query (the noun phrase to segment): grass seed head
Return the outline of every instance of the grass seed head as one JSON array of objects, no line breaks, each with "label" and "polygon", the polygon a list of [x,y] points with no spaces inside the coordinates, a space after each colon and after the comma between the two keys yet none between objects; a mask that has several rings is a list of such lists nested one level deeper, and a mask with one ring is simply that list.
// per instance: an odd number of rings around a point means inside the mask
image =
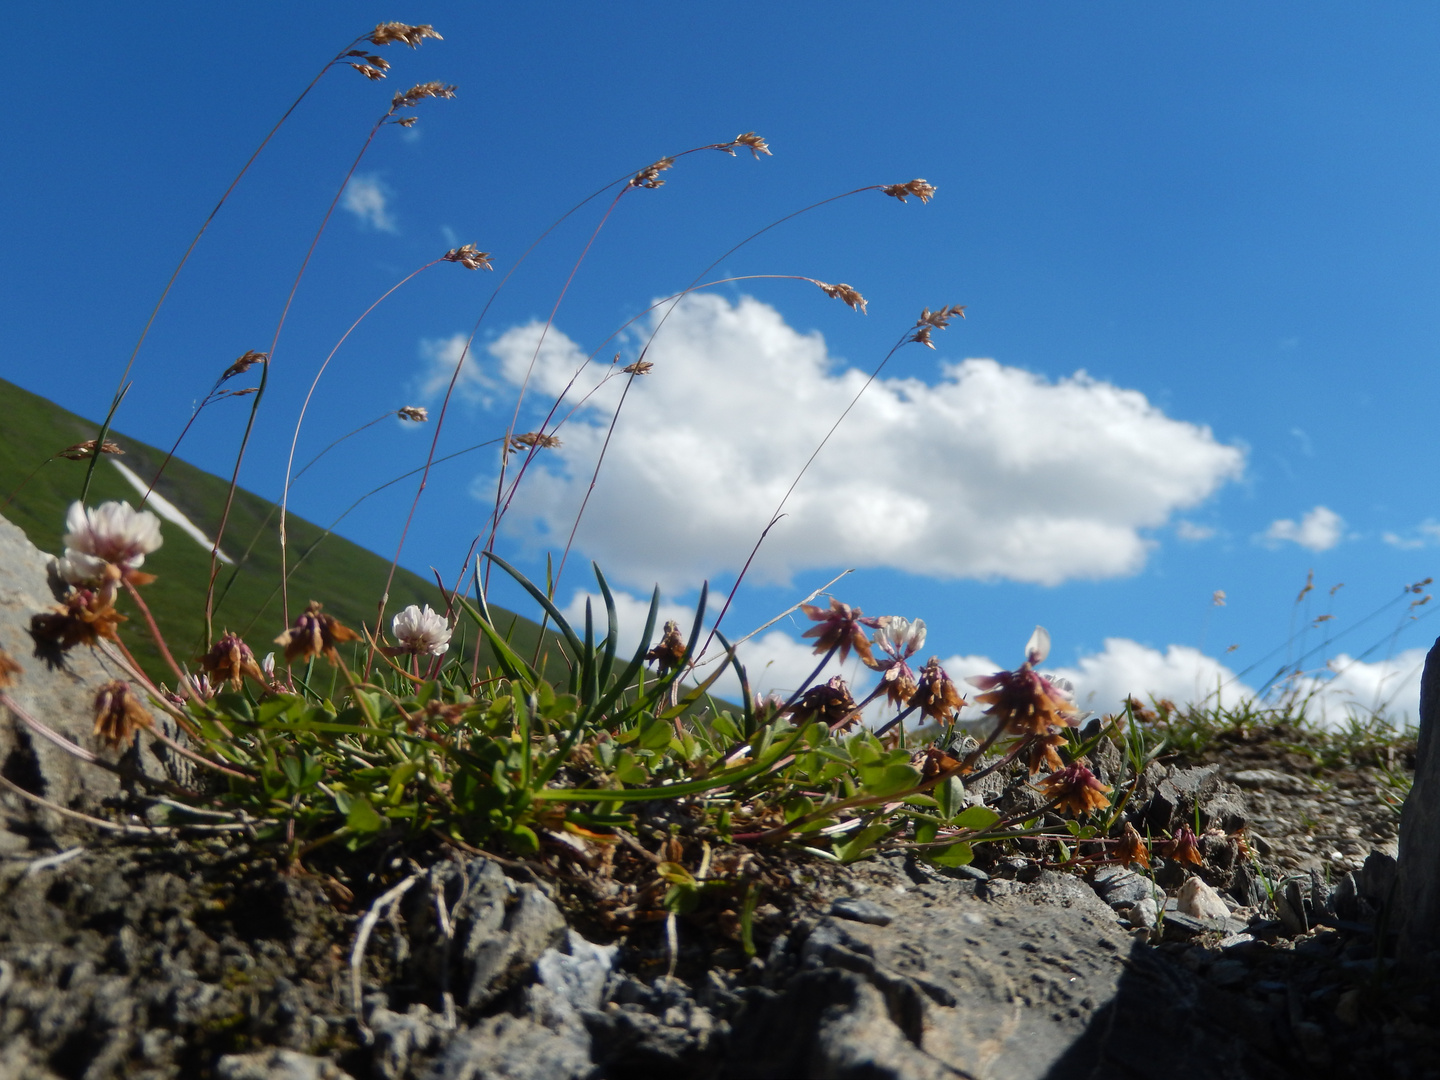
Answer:
[{"label": "grass seed head", "polygon": [[435,81],[415,85],[404,93],[397,93],[392,99],[392,111],[404,108],[413,108],[421,101],[429,98],[442,99],[454,99],[456,87]]},{"label": "grass seed head", "polygon": [[896,198],[903,203],[908,195],[912,195],[918,198],[922,203],[926,203],[934,196],[936,188],[925,180],[917,178],[906,183],[884,186],[881,190],[887,195]]},{"label": "grass seed head", "polygon": [[268,354],[252,350],[248,350],[226,369],[221,375],[220,382],[224,382],[250,370],[254,365],[268,360]]},{"label": "grass seed head", "polygon": [[[71,460],[88,460],[96,455],[97,441],[92,439],[84,442],[75,444],[57,453],[56,456]],[[124,452],[118,444],[112,441],[106,440],[99,447],[99,453],[117,456],[123,456]]]},{"label": "grass seed head", "polygon": [[429,24],[412,25],[391,21],[378,24],[374,30],[364,38],[374,45],[383,46],[398,42],[415,49],[427,38],[443,40],[442,36]]},{"label": "grass seed head", "polygon": [[403,420],[419,423],[428,421],[428,410],[422,406],[406,406],[397,410],[397,416]]},{"label": "grass seed head", "polygon": [[815,283],[830,298],[839,299],[851,308],[863,314],[866,313],[867,302],[857,290],[847,284],[832,284],[816,281]]},{"label": "grass seed head", "polygon": [[641,187],[654,189],[664,185],[665,181],[658,178],[660,173],[673,167],[674,158],[666,157],[639,171],[629,182],[629,187]]},{"label": "grass seed head", "polygon": [[446,261],[456,262],[471,270],[482,269],[493,270],[490,253],[479,251],[475,244],[466,244],[460,247],[449,250],[441,257]]}]

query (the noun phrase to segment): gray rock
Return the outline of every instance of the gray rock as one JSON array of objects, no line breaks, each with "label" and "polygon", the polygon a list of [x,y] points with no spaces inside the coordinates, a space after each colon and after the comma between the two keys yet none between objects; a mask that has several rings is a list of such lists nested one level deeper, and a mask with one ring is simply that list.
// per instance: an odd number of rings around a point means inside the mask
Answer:
[{"label": "gray rock", "polygon": [[351,1076],[328,1060],[287,1049],[270,1049],[251,1053],[221,1056],[214,1072],[218,1080],[352,1080]]},{"label": "gray rock", "polygon": [[502,1014],[484,1020],[450,1040],[425,1076],[429,1080],[580,1080],[593,1074],[589,1035],[581,1025],[567,1025],[557,1030],[527,1018]]},{"label": "gray rock", "polygon": [[1240,770],[1230,774],[1228,778],[1242,788],[1291,794],[1306,794],[1314,791],[1314,785],[1307,779],[1298,775],[1270,769]]},{"label": "gray rock", "polygon": [[1401,924],[1401,948],[1397,954],[1420,958],[1440,945],[1440,782],[1440,686],[1440,639],[1427,655],[1421,682],[1419,709],[1419,730],[1414,781],[1402,810],[1399,837],[1398,907]]},{"label": "gray rock", "polygon": [[[0,647],[24,668],[18,682],[6,692],[18,709],[80,747],[115,761],[116,753],[102,749],[92,737],[94,695],[101,684],[124,674],[100,652],[81,645],[64,652],[38,648],[30,632],[32,615],[46,611],[56,602],[49,570],[50,557],[39,551],[18,527],[0,517]],[[0,704],[0,774],[29,791],[66,808],[84,812],[96,810],[101,801],[120,792],[122,783],[114,774],[82,761],[30,729],[13,710]],[[0,790],[0,855],[61,843],[84,832],[84,827],[6,790]],[[146,748],[143,737],[134,764],[152,776],[163,776],[165,771]]]},{"label": "gray rock", "polygon": [[1002,896],[958,882],[934,882],[887,899],[896,921],[885,928],[825,916],[791,950],[800,961],[796,969],[774,962],[775,981],[738,992],[743,1004],[729,1018],[732,1036],[720,1077],[770,1078],[808,1076],[928,1080],[940,1077],[1063,1078],[1087,1076],[1207,1078],[1265,1075],[1249,1065],[1235,1031],[1207,1018],[1199,1003],[1214,989],[1131,941],[1107,905],[1076,877],[1046,872],[1031,886],[1007,881],[1012,888]]},{"label": "gray rock", "polygon": [[[532,975],[534,963],[547,951],[566,941],[567,925],[559,909],[532,883],[517,883],[505,875],[498,864],[481,857],[436,867],[427,878],[426,887],[413,889],[406,899],[412,946],[417,948],[413,966],[420,980],[455,994],[456,1003],[466,1008],[481,1008]],[[436,913],[438,891],[446,904],[454,930],[452,940],[443,938]]]},{"label": "gray rock", "polygon": [[1115,908],[1128,906],[1145,899],[1152,899],[1157,891],[1153,883],[1145,876],[1122,867],[1109,866],[1098,869],[1095,873],[1092,886],[1100,899]]},{"label": "gray rock", "polygon": [[1193,825],[1194,811],[1206,799],[1217,792],[1219,785],[1217,765],[1174,770],[1158,783],[1146,811],[1144,822],[1153,836],[1168,832],[1182,825]]},{"label": "gray rock", "polygon": [[836,900],[831,904],[830,913],[837,917],[878,926],[888,926],[894,919],[894,913],[886,907],[872,901],[854,897],[844,897]]}]

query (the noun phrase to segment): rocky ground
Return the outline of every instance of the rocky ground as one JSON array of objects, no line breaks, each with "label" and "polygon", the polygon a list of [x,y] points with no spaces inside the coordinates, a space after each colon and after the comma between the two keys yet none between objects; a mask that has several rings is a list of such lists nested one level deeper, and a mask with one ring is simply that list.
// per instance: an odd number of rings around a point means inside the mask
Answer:
[{"label": "rocky ground", "polygon": [[[1383,906],[1393,880],[1396,824],[1381,763],[1404,772],[1403,748],[1388,760],[1323,760],[1297,751],[1293,732],[1260,732],[1216,743],[1202,756],[1153,764],[1136,794],[1134,816],[1157,832],[1199,820],[1211,908],[1180,866],[1159,861],[1152,878],[1113,868],[1083,876],[1045,868],[1045,849],[992,851],[973,866],[942,873],[898,854],[845,869],[775,859],[753,960],[704,918],[679,922],[673,942],[661,922],[639,923],[620,933],[572,912],[578,894],[561,879],[450,850],[422,867],[389,852],[340,866],[282,873],[264,852],[229,834],[172,839],[92,838],[56,850],[42,833],[0,861],[0,1078],[218,1077],[224,1080],[324,1078],[637,1077],[1440,1077],[1434,987],[1387,956]],[[1020,798],[1014,783],[991,798]]]}]

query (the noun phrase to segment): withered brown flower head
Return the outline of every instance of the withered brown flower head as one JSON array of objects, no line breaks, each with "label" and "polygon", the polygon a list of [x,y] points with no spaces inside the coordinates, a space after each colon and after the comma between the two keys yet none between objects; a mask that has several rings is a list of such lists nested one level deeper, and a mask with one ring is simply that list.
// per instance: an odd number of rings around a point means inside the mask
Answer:
[{"label": "withered brown flower head", "polygon": [[212,683],[228,681],[233,689],[240,689],[244,677],[248,676],[258,682],[263,682],[263,676],[252,651],[236,634],[226,631],[208,653],[198,659],[201,669]]},{"label": "withered brown flower head", "polygon": [[1157,853],[1167,858],[1197,866],[1203,865],[1203,857],[1200,850],[1198,837],[1189,826],[1182,825],[1175,832],[1172,838],[1155,842],[1153,846]]},{"label": "withered brown flower head", "polygon": [[268,360],[268,354],[252,350],[248,350],[229,366],[222,374],[219,381],[222,383],[232,378],[245,373],[258,363]]},{"label": "withered brown flower head", "polygon": [[856,290],[847,284],[829,284],[824,282],[814,281],[829,298],[839,299],[853,309],[866,314],[867,302],[861,294]]},{"label": "withered brown flower head", "polygon": [[442,36],[429,24],[410,25],[399,22],[389,21],[380,24],[365,38],[374,45],[383,46],[397,42],[405,44],[413,49],[419,46],[424,39],[443,40]]},{"label": "withered brown flower head", "polygon": [[118,747],[130,744],[139,728],[151,729],[154,720],[128,683],[122,680],[113,680],[101,686],[94,700],[95,721],[93,735],[112,747]]},{"label": "withered brown flower head", "polygon": [[825,684],[813,686],[807,690],[790,710],[796,724],[802,724],[814,719],[820,720],[832,728],[853,725],[857,719],[856,704],[843,677],[836,675]]},{"label": "withered brown flower head", "polygon": [[407,406],[397,410],[397,415],[400,419],[418,423],[428,421],[428,411],[425,407],[419,406]]},{"label": "withered brown flower head", "polygon": [[466,268],[472,270],[482,269],[493,270],[490,253],[479,251],[476,245],[472,243],[448,251],[442,256],[443,260],[459,263]]},{"label": "withered brown flower head", "polygon": [[509,447],[512,451],[517,451],[531,447],[546,448],[557,448],[563,445],[558,436],[548,435],[537,432],[530,432],[511,436]]},{"label": "withered brown flower head", "polygon": [[924,749],[922,756],[921,771],[924,780],[957,775],[964,771],[964,763],[932,744]]},{"label": "withered brown flower head", "polygon": [[922,668],[919,681],[913,701],[920,709],[922,716],[944,723],[949,722],[966,703],[955,684],[941,666],[938,657],[932,657]]},{"label": "withered brown flower head", "polygon": [[1113,789],[1098,780],[1088,767],[1078,763],[1074,763],[1050,775],[1040,782],[1038,786],[1044,795],[1057,803],[1058,807],[1078,815],[1109,807],[1109,800],[1105,795]]},{"label": "withered brown flower head", "polygon": [[1121,836],[1116,843],[1114,858],[1126,866],[1137,863],[1146,868],[1150,867],[1150,858],[1148,849],[1142,837],[1132,824],[1126,821]]},{"label": "withered brown flower head", "polygon": [[0,648],[0,689],[8,688],[14,685],[23,671],[22,666],[11,657],[4,650]]},{"label": "withered brown flower head", "polygon": [[418,84],[403,93],[397,93],[392,99],[392,111],[403,108],[413,108],[422,100],[429,98],[444,99],[454,99],[456,87],[435,81]]},{"label": "withered brown flower head", "polygon": [[639,171],[629,182],[629,187],[657,188],[664,185],[665,181],[658,178],[660,172],[668,170],[673,167],[674,158],[666,157]]},{"label": "withered brown flower head", "polygon": [[635,375],[646,375],[650,373],[654,366],[653,362],[642,360],[638,360],[623,368],[622,372]]},{"label": "withered brown flower head", "polygon": [[873,658],[865,628],[875,629],[881,625],[878,617],[863,617],[861,609],[851,607],[832,598],[828,610],[815,605],[801,604],[801,610],[811,619],[819,624],[801,636],[817,638],[814,653],[818,654],[837,649],[839,659],[843,664],[852,649],[868,664]]},{"label": "withered brown flower head", "polygon": [[[56,456],[71,460],[86,460],[96,455],[96,440],[92,439],[81,443],[75,444],[59,452]],[[119,456],[123,456],[124,452],[117,443],[107,440],[99,448],[99,453]]]},{"label": "withered brown flower head", "polygon": [[926,203],[934,196],[936,188],[925,180],[917,178],[906,183],[884,186],[882,190],[884,194],[896,198],[903,203],[908,195],[912,195],[918,198],[922,203]]},{"label": "withered brown flower head", "polygon": [[31,634],[37,641],[67,649],[79,644],[95,646],[101,638],[118,641],[117,625],[126,620],[103,594],[84,588],[72,588],[61,603],[53,606],[51,611],[34,615],[31,621]]},{"label": "withered brown flower head", "polygon": [[661,640],[646,653],[645,659],[656,663],[661,673],[666,673],[680,666],[684,659],[686,651],[686,643],[680,632],[678,623],[672,620],[665,623]]},{"label": "withered brown flower head", "polygon": [[927,308],[923,309],[921,317],[917,320],[915,333],[911,335],[908,341],[922,344],[930,348],[935,348],[930,336],[933,330],[947,328],[953,317],[964,318],[965,305],[950,305],[932,312]]},{"label": "withered brown flower head", "polygon": [[1058,753],[1058,747],[1065,744],[1067,740],[1063,734],[1054,733],[1043,736],[1033,736],[1025,751],[1030,775],[1035,775],[1043,768],[1053,773],[1063,769],[1064,763]]},{"label": "withered brown flower head", "polygon": [[1004,720],[1008,734],[1045,736],[1053,729],[1077,724],[1080,711],[1058,686],[1045,677],[1032,670],[1028,663],[1014,671],[1004,671],[988,676],[973,676],[966,681],[984,692],[977,696],[977,701],[988,705],[987,714]]},{"label": "withered brown flower head", "polygon": [[384,80],[390,64],[381,57],[365,53],[363,50],[351,50],[345,55],[362,58],[364,62],[348,61],[351,67],[372,81]]},{"label": "withered brown flower head", "polygon": [[275,639],[275,643],[282,646],[287,663],[293,663],[298,659],[309,659],[322,655],[333,664],[339,664],[339,657],[335,645],[359,639],[359,635],[341,624],[333,617],[322,613],[322,603],[311,601],[304,612],[297,616],[290,628]]}]

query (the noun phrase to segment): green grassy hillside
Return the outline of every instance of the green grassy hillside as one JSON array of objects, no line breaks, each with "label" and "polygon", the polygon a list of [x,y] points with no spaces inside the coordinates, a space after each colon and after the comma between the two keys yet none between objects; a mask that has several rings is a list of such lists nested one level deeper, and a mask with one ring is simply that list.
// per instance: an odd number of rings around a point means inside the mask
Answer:
[{"label": "green grassy hillside", "polygon": [[[89,462],[50,457],[66,447],[97,437],[99,425],[0,379],[0,504],[0,515],[22,528],[41,551],[60,552],[66,508],[78,497]],[[268,501],[241,489],[236,496],[222,550],[236,559],[237,566],[222,566],[217,586],[216,630],[233,629],[262,657],[284,626],[279,588],[280,558],[277,518]],[[309,600],[323,601],[326,611],[353,628],[373,622],[389,569],[389,561],[292,514],[287,521],[291,554],[290,599],[292,615]],[[163,546],[147,558],[143,568],[159,577],[144,593],[173,652],[183,662],[199,653],[203,639],[205,590],[209,572],[209,550],[171,523],[162,522]],[[212,538],[222,514],[228,482],[177,459],[171,461],[155,489]],[[402,568],[392,582],[387,612],[393,613],[412,603],[444,608],[437,586]],[[106,456],[96,467],[89,503],[93,506],[111,499],[138,504],[139,496]],[[174,678],[136,617],[122,631],[128,645],[153,676],[173,684]],[[164,458],[164,454],[114,431],[108,436],[125,450],[118,460],[148,481]],[[492,613],[524,655],[534,649],[538,627],[530,621],[497,609]],[[119,609],[132,615],[126,598]],[[474,631],[462,621],[460,633]],[[296,564],[297,553],[309,555]]]}]

